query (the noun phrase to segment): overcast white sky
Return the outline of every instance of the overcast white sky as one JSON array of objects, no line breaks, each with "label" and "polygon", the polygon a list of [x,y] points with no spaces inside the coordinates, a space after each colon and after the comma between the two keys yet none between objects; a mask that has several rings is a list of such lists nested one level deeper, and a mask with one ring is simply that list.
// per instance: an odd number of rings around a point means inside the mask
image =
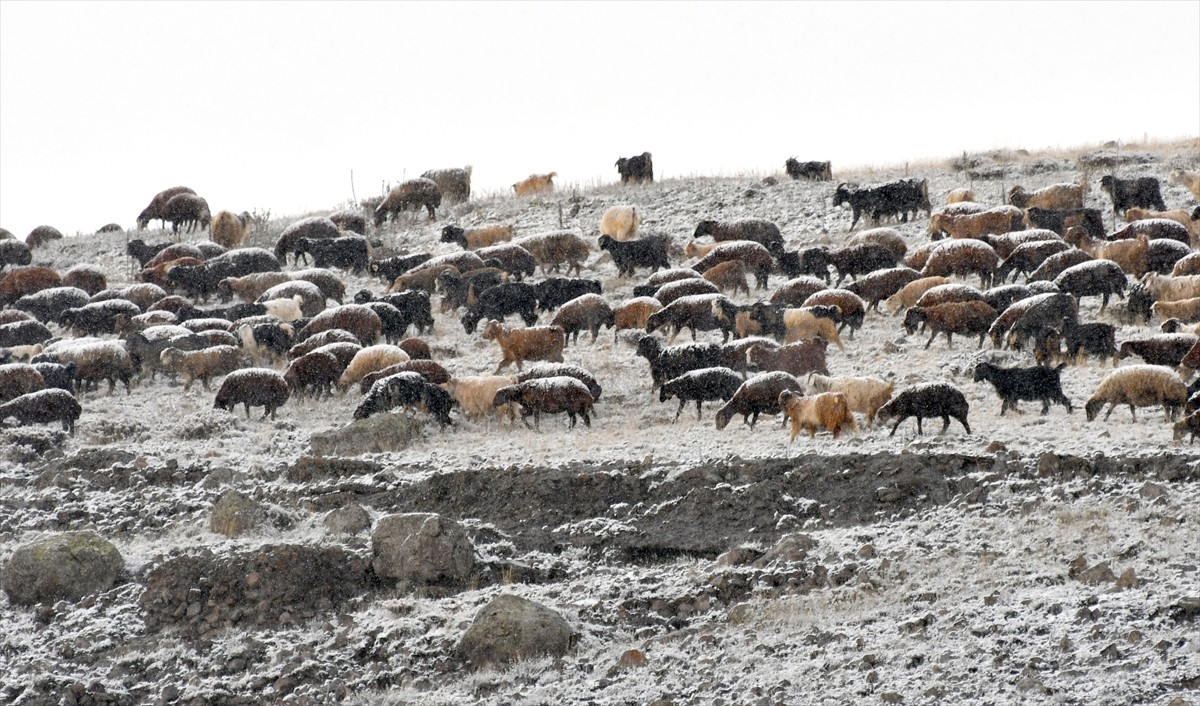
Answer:
[{"label": "overcast white sky", "polygon": [[1113,139],[1174,138],[1200,135],[1200,2],[940,3],[548,3],[20,2],[0,1],[0,224],[22,238],[36,225],[49,223],[70,236],[114,221],[129,227],[156,191],[183,183],[207,198],[213,211],[267,209],[280,216],[333,207],[349,199],[351,169],[359,198],[378,192],[383,181],[413,177],[430,168],[473,165],[475,190],[501,190],[534,172],[557,171],[559,183],[615,181],[615,158],[651,151],[658,177],[780,170],[785,158],[831,160],[838,166],[891,163],[1000,147],[1064,147]]}]

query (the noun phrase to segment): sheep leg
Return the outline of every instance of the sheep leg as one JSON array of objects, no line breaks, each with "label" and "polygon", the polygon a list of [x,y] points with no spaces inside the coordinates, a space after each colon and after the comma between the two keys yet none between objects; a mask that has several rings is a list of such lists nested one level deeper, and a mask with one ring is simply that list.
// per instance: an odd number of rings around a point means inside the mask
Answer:
[{"label": "sheep leg", "polygon": [[682,397],[681,399],[676,414],[672,422],[673,424],[677,422],[680,415],[684,406],[685,406],[686,402]]},{"label": "sheep leg", "polygon": [[247,419],[251,419],[250,407],[250,403],[248,402],[244,402],[244,406],[246,414]]},{"label": "sheep leg", "polygon": [[[702,416],[701,408],[702,404],[702,400],[696,400],[697,414],[697,421],[700,421]],[[683,406],[683,402],[681,400],[680,412]],[[678,418],[678,412],[675,418]]]},{"label": "sheep leg", "polygon": [[922,418],[919,414],[916,417],[918,431],[918,435],[923,435],[922,424]]},{"label": "sheep leg", "polygon": [[929,349],[932,343],[938,332],[935,330],[930,337],[927,342],[924,348]]},{"label": "sheep leg", "polygon": [[948,429],[950,423],[950,419],[949,415],[943,415],[942,418],[944,423],[942,428],[939,434],[945,434]]},{"label": "sheep leg", "polygon": [[895,424],[892,429],[889,435],[889,438],[894,436],[898,427],[905,418],[900,418]]}]

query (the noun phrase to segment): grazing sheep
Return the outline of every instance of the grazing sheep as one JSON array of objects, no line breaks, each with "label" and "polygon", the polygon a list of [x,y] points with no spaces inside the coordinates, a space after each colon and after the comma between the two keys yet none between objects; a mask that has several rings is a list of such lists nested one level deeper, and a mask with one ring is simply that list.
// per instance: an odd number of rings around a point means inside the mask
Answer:
[{"label": "grazing sheep", "polygon": [[89,293],[75,287],[64,286],[45,289],[22,297],[13,304],[13,308],[33,314],[34,318],[45,323],[58,322],[63,312],[69,309],[79,308],[87,305],[90,299]]},{"label": "grazing sheep", "polygon": [[931,217],[930,230],[935,237],[945,235],[955,239],[978,239],[985,235],[1003,234],[1023,228],[1023,214],[1018,210],[1001,207],[974,214],[953,215],[946,213],[935,214]]},{"label": "grazing sheep", "polygon": [[684,407],[690,401],[696,402],[697,420],[701,419],[703,401],[727,401],[734,395],[743,382],[742,377],[728,367],[710,367],[690,371],[664,382],[660,390],[659,402],[664,402],[674,397],[679,399],[679,406],[672,423],[676,423]]},{"label": "grazing sheep", "polygon": [[845,289],[825,289],[812,294],[802,302],[802,308],[811,309],[818,306],[837,307],[842,318],[838,328],[839,333],[849,327],[850,337],[853,341],[855,331],[862,326],[865,319],[866,304],[861,297]]},{"label": "grazing sheep", "polygon": [[786,309],[783,314],[784,335],[782,341],[788,345],[807,338],[819,337],[828,343],[834,343],[840,350],[844,351],[845,347],[840,338],[835,322],[829,318],[815,314],[811,308],[799,308],[797,309]]},{"label": "grazing sheep", "polygon": [[553,362],[563,362],[562,353],[566,343],[566,337],[562,328],[557,326],[533,326],[522,329],[513,329],[493,319],[487,322],[482,333],[483,340],[495,340],[501,349],[502,358],[493,374],[495,374],[511,363],[515,363],[520,372],[524,361],[543,360]]},{"label": "grazing sheep", "polygon": [[637,267],[645,267],[655,272],[660,268],[669,268],[670,264],[667,256],[668,242],[665,237],[650,237],[638,239],[624,240],[604,233],[598,240],[600,250],[609,252],[618,270],[618,276],[634,276]]},{"label": "grazing sheep", "polygon": [[273,316],[284,322],[290,322],[304,317],[304,313],[301,308],[304,303],[303,297],[299,295],[294,295],[291,297],[266,300],[261,303],[265,310],[266,315]]},{"label": "grazing sheep", "polygon": [[302,239],[333,239],[339,237],[340,231],[335,223],[330,218],[313,216],[301,219],[294,222],[287,226],[275,242],[273,253],[279,264],[285,264],[288,254],[293,255],[293,260],[298,262],[299,256],[295,255],[296,244]]},{"label": "grazing sheep", "polygon": [[1148,262],[1148,271],[1153,271],[1163,275],[1170,275],[1178,262],[1192,253],[1191,248],[1186,244],[1170,239],[1156,239],[1150,241],[1147,252]]},{"label": "grazing sheep", "polygon": [[62,233],[52,226],[46,225],[41,225],[33,229],[27,236],[24,242],[29,249],[39,248],[55,240],[61,240],[63,237]]},{"label": "grazing sheep", "polygon": [[338,390],[343,393],[352,385],[360,380],[368,374],[381,370],[389,366],[408,361],[409,357],[405,352],[396,346],[388,344],[381,344],[365,347],[359,350],[343,371],[337,383]]},{"label": "grazing sheep", "polygon": [[248,230],[250,223],[249,213],[244,212],[240,215],[236,215],[228,211],[220,211],[214,216],[210,225],[210,236],[212,241],[227,249],[234,249],[240,247]]},{"label": "grazing sheep", "polygon": [[1061,210],[1084,207],[1084,199],[1089,187],[1086,179],[1082,179],[1078,184],[1070,183],[1060,183],[1045,187],[1030,194],[1021,186],[1017,185],[1010,188],[1007,194],[1006,202],[1011,205],[1022,209],[1035,208]]},{"label": "grazing sheep", "polygon": [[993,247],[1000,259],[1008,259],[1017,248],[1028,243],[1032,243],[1052,241],[1065,242],[1062,236],[1050,230],[1034,228],[997,235],[984,235],[979,239]]},{"label": "grazing sheep", "polygon": [[1015,302],[998,317],[989,332],[997,346],[997,337],[1004,335],[999,332],[1001,328],[1007,331],[1009,345],[1020,350],[1024,342],[1042,328],[1050,328],[1061,332],[1078,320],[1078,301],[1073,295],[1054,291],[1043,296],[1037,295]]},{"label": "grazing sheep", "polygon": [[[257,272],[239,277],[226,277],[218,282],[216,292],[221,302],[228,302],[235,296],[248,303],[257,301],[261,295],[278,285],[292,282],[291,275],[281,271]],[[269,298],[279,298],[279,294]]]},{"label": "grazing sheep", "polygon": [[1006,368],[994,365],[985,361],[978,364],[974,371],[973,379],[977,382],[986,380],[992,384],[997,394],[1002,399],[1001,416],[1010,408],[1019,413],[1018,402],[1022,400],[1042,401],[1042,415],[1047,413],[1051,402],[1062,404],[1070,414],[1073,406],[1063,393],[1061,386],[1061,371],[1067,365],[1064,363],[1052,369],[1043,366]]},{"label": "grazing sheep", "polygon": [[474,303],[480,293],[505,281],[507,277],[503,271],[497,268],[487,267],[464,274],[451,270],[444,271],[437,277],[437,287],[442,294],[440,308],[442,314]]},{"label": "grazing sheep", "polygon": [[[970,285],[955,283],[949,283],[932,287],[919,297],[914,304],[915,307],[925,309],[945,303],[962,303],[974,301],[985,301],[985,294],[978,289]],[[921,326],[920,330],[924,331],[925,327]]]},{"label": "grazing sheep", "polygon": [[[356,349],[361,348],[360,340],[351,333],[338,329],[330,329],[313,335],[288,350],[289,359],[295,359],[328,344],[335,343],[349,343],[354,345]],[[346,360],[347,364],[354,354],[350,354]]]},{"label": "grazing sheep", "polygon": [[949,277],[922,277],[906,285],[893,295],[887,298],[886,303],[890,308],[893,316],[898,314],[915,305],[920,298],[927,292],[936,287],[952,283]]},{"label": "grazing sheep", "polygon": [[415,271],[420,266],[428,262],[433,257],[428,253],[419,253],[403,256],[397,256],[380,260],[371,260],[368,268],[373,275],[377,276],[386,284],[391,284],[399,277],[411,271]]},{"label": "grazing sheep", "polygon": [[1119,358],[1124,359],[1133,355],[1141,357],[1146,364],[1175,367],[1180,366],[1187,354],[1200,338],[1196,334],[1178,333],[1172,334],[1158,334],[1142,339],[1129,340],[1122,342],[1119,351]]},{"label": "grazing sheep", "polygon": [[1120,227],[1108,236],[1109,240],[1114,241],[1131,240],[1143,235],[1150,241],[1162,239],[1170,239],[1189,247],[1192,240],[1192,235],[1188,227],[1170,219],[1162,218],[1151,218],[1142,220],[1136,220]]},{"label": "grazing sheep", "polygon": [[816,293],[828,289],[828,284],[815,277],[809,276],[797,276],[785,282],[776,289],[768,299],[769,303],[783,306],[798,307],[811,296]]},{"label": "grazing sheep", "polygon": [[358,235],[347,235],[338,238],[320,239],[298,238],[292,251],[296,258],[312,255],[314,266],[321,268],[339,268],[349,270],[357,275],[369,271],[371,247],[366,238]]},{"label": "grazing sheep", "polygon": [[662,309],[663,305],[654,297],[636,297],[624,301],[613,309],[614,344],[616,342],[618,333],[623,330],[631,329],[644,330],[649,316]]},{"label": "grazing sheep", "polygon": [[929,258],[921,272],[923,276],[956,276],[963,277],[974,274],[980,277],[982,289],[990,286],[996,269],[999,263],[999,258],[993,248],[982,241],[967,239],[965,240],[950,240],[939,245],[930,252]]},{"label": "grazing sheep", "polygon": [[335,308],[327,309],[311,319],[296,335],[296,342],[301,342],[313,335],[329,329],[342,329],[355,335],[363,346],[373,345],[379,340],[382,330],[382,322],[378,315],[367,306],[359,304],[346,304]]},{"label": "grazing sheep", "polygon": [[62,326],[72,329],[78,337],[116,333],[116,318],[120,315],[131,317],[141,314],[142,310],[134,303],[123,299],[110,299],[87,304],[81,307],[65,309],[59,317],[59,322]]},{"label": "grazing sheep", "polygon": [[1137,422],[1135,408],[1162,405],[1165,419],[1169,422],[1179,414],[1187,400],[1187,389],[1183,381],[1175,371],[1168,367],[1153,365],[1132,365],[1112,371],[1104,378],[1084,406],[1088,422],[1094,420],[1106,402],[1109,406],[1105,416],[1106,421],[1117,405],[1129,405],[1132,419]]},{"label": "grazing sheep", "polygon": [[359,382],[361,393],[366,394],[375,381],[400,372],[416,372],[422,375],[428,382],[438,385],[442,385],[451,379],[449,372],[441,365],[429,359],[409,360],[388,366],[363,376]]},{"label": "grazing sheep", "polygon": [[756,289],[767,289],[770,272],[774,266],[774,261],[766,247],[757,242],[746,240],[734,240],[721,242],[711,251],[691,267],[694,271],[702,274],[716,265],[733,260],[740,260],[744,262],[748,270],[754,273],[756,281]]},{"label": "grazing sheep", "polygon": [[147,228],[151,220],[158,219],[163,221],[164,227],[167,219],[165,207],[169,200],[180,193],[195,194],[195,191],[188,187],[182,186],[177,186],[162,191],[155,195],[148,206],[137,216],[137,230],[143,230]]},{"label": "grazing sheep", "polygon": [[898,230],[888,227],[880,227],[866,230],[854,235],[845,242],[846,247],[871,244],[881,245],[892,251],[897,262],[903,261],[908,249],[907,243],[904,237]]},{"label": "grazing sheep", "polygon": [[71,393],[57,388],[48,388],[21,395],[12,400],[0,405],[0,424],[9,418],[15,418],[19,425],[40,424],[61,422],[63,430],[73,435],[75,430],[75,425],[82,412],[82,407]]},{"label": "grazing sheep", "polygon": [[1101,212],[1097,209],[1085,208],[1077,209],[1053,210],[1034,208],[1026,209],[1024,220],[1027,227],[1035,229],[1047,229],[1063,237],[1072,228],[1080,228],[1090,237],[1102,239],[1105,235],[1105,229]]},{"label": "grazing sheep", "polygon": [[800,162],[793,157],[785,160],[785,171],[790,178],[794,180],[804,179],[816,181],[832,181],[831,165],[830,161],[810,161]]},{"label": "grazing sheep", "polygon": [[1200,411],[1196,411],[1188,415],[1174,424],[1172,428],[1173,432],[1173,441],[1177,443],[1182,441],[1183,436],[1190,433],[1189,445],[1193,444],[1198,433],[1200,433]]},{"label": "grazing sheep", "polygon": [[1053,255],[1072,249],[1071,245],[1061,240],[1047,240],[1023,243],[1017,246],[1008,257],[1002,261],[996,271],[995,277],[1001,283],[1006,282],[1010,273],[1014,275],[1014,281],[1018,275],[1027,275],[1042,265],[1046,259]]},{"label": "grazing sheep", "polygon": [[514,280],[521,281],[527,276],[532,276],[535,272],[538,265],[537,259],[527,250],[519,245],[508,243],[481,248],[475,251],[484,263],[500,268],[509,274]]},{"label": "grazing sheep", "polygon": [[732,260],[715,266],[707,271],[702,275],[703,279],[714,284],[721,293],[728,289],[732,289],[735,295],[740,291],[744,291],[748,297],[750,292],[748,283],[746,279],[746,270],[745,263],[739,260]]},{"label": "grazing sheep", "polygon": [[24,394],[43,389],[48,385],[42,375],[33,365],[24,363],[7,363],[0,365],[0,402],[7,402]]},{"label": "grazing sheep", "polygon": [[649,364],[652,382],[652,391],[657,390],[664,382],[696,369],[719,366],[720,362],[721,346],[711,343],[691,343],[663,348],[661,341],[656,336],[644,335],[639,339],[635,355],[646,358]]},{"label": "grazing sheep", "polygon": [[[415,409],[421,405],[426,396],[427,387],[434,387],[445,394],[445,391],[430,384],[419,373],[411,372],[401,372],[376,381],[354,410],[353,419],[360,420],[368,418],[372,415],[400,407]],[[450,422],[446,416],[445,423]]]},{"label": "grazing sheep", "polygon": [[[19,320],[0,324],[0,347],[5,348],[34,345],[43,343],[51,339],[53,335],[46,325],[34,320]],[[25,312],[12,312],[22,314]]]},{"label": "grazing sheep", "polygon": [[294,359],[289,365],[283,376],[292,394],[302,397],[309,395],[319,400],[322,393],[331,398],[333,385],[339,381],[344,369],[337,357],[327,351],[314,351]]},{"label": "grazing sheep", "polygon": [[714,302],[729,302],[722,294],[710,293],[681,297],[667,304],[660,310],[650,315],[647,319],[645,331],[651,333],[660,328],[670,331],[667,343],[671,343],[684,328],[690,329],[694,341],[698,331],[721,330],[723,341],[728,339],[732,328],[732,322],[719,320],[714,313]]},{"label": "grazing sheep", "polygon": [[971,433],[968,421],[969,405],[963,393],[950,384],[941,382],[919,384],[902,391],[878,410],[877,415],[881,422],[895,417],[896,421],[889,435],[893,436],[901,423],[909,417],[916,417],[918,434],[922,434],[922,419],[941,417],[944,423],[940,433],[944,434],[948,429],[951,418],[957,419],[963,426],[967,434]]},{"label": "grazing sheep", "polygon": [[715,242],[746,241],[756,242],[765,247],[769,246],[773,243],[780,247],[784,246],[784,240],[778,225],[765,219],[743,219],[735,221],[724,221],[704,220],[699,223],[693,234],[694,239],[710,234]]},{"label": "grazing sheep", "polygon": [[845,289],[857,295],[866,302],[868,310],[873,309],[878,312],[879,303],[892,297],[910,284],[922,278],[921,274],[914,269],[903,266],[876,270],[847,285]]},{"label": "grazing sheep", "polygon": [[277,409],[290,398],[290,390],[282,374],[274,370],[258,368],[247,368],[232,371],[224,379],[215,397],[214,408],[232,411],[239,404],[243,404],[249,420],[251,407],[256,406],[264,407],[263,420],[269,416],[274,421]]},{"label": "grazing sheep", "polygon": [[808,375],[807,381],[812,390],[819,392],[837,392],[845,395],[851,411],[865,414],[867,427],[873,426],[877,411],[891,398],[896,384],[872,377],[853,377],[849,376],[831,377],[814,372]]},{"label": "grazing sheep", "polygon": [[1105,358],[1111,358],[1113,367],[1117,367],[1120,356],[1115,342],[1116,329],[1112,324],[1098,323],[1077,324],[1072,320],[1067,320],[1062,333],[1062,340],[1066,359],[1080,365],[1087,354],[1098,356],[1102,366]]},{"label": "grazing sheep", "polygon": [[62,286],[62,278],[53,268],[42,266],[27,266],[11,270],[0,277],[0,306],[8,305],[27,295],[46,289]]},{"label": "grazing sheep", "polygon": [[236,331],[244,349],[251,359],[258,363],[266,362],[273,365],[285,357],[294,343],[295,335],[293,326],[285,323],[260,323],[256,324],[241,324]]},{"label": "grazing sheep", "polygon": [[1132,207],[1151,208],[1161,211],[1167,211],[1166,206],[1162,198],[1158,179],[1151,177],[1143,177],[1132,179],[1121,179],[1108,174],[1101,178],[1100,189],[1109,195],[1112,201],[1114,214],[1120,214]]},{"label": "grazing sheep", "polygon": [[688,279],[699,279],[703,276],[693,269],[684,267],[679,267],[656,272],[647,277],[646,285],[659,287],[670,282]]},{"label": "grazing sheep", "polygon": [[214,377],[226,375],[242,366],[241,350],[234,346],[216,346],[194,351],[184,351],[170,346],[161,352],[159,359],[162,367],[185,376],[183,391],[188,391],[195,380],[199,378],[205,390],[209,390],[209,380]]},{"label": "grazing sheep", "polygon": [[490,414],[498,417],[503,414],[511,422],[516,418],[517,409],[516,404],[492,406],[497,390],[516,384],[517,380],[515,376],[486,375],[480,376],[456,377],[441,385],[457,402],[468,418],[476,422]]},{"label": "grazing sheep", "polygon": [[31,264],[32,260],[32,255],[29,246],[20,241],[12,240],[2,240],[0,243],[0,270],[9,265],[14,265],[23,266]]},{"label": "grazing sheep", "polygon": [[1041,265],[1028,275],[1027,282],[1031,284],[1038,282],[1052,282],[1064,271],[1073,266],[1095,259],[1090,255],[1080,250],[1072,248],[1066,251],[1048,257]]},{"label": "grazing sheep", "polygon": [[464,168],[448,168],[429,170],[422,174],[421,177],[432,181],[437,185],[442,196],[451,204],[469,201],[471,190],[471,184],[472,166],[468,165]]},{"label": "grazing sheep", "polygon": [[651,153],[645,152],[640,155],[627,158],[623,157],[618,159],[614,165],[618,170],[622,183],[645,183],[654,181],[652,157]]},{"label": "grazing sheep", "polygon": [[600,294],[588,293],[575,298],[563,304],[551,321],[551,325],[561,327],[568,338],[577,344],[579,333],[584,330],[590,331],[592,335],[592,343],[594,344],[601,326],[611,328],[614,324],[614,313],[612,308]]},{"label": "grazing sheep", "polygon": [[781,393],[788,391],[804,394],[802,386],[796,376],[780,371],[760,373],[743,382],[728,402],[717,411],[714,422],[717,430],[724,429],[735,414],[742,414],[744,424],[748,424],[753,429],[760,414],[776,415],[782,411],[779,401]]},{"label": "grazing sheep", "polygon": [[461,246],[464,250],[475,251],[512,240],[516,229],[511,225],[506,224],[502,225],[491,225],[465,229],[455,225],[447,225],[442,228],[440,242],[455,243]]},{"label": "grazing sheep", "polygon": [[929,201],[927,181],[910,179],[869,187],[860,187],[856,185],[843,183],[836,187],[832,203],[836,207],[846,204],[850,205],[852,210],[852,221],[849,229],[852,230],[863,213],[869,212],[873,222],[878,223],[882,216],[894,216],[906,223],[911,213],[914,218],[921,209],[929,214],[932,209]]},{"label": "grazing sheep", "polygon": [[686,257],[691,258],[702,258],[714,249],[719,243],[715,242],[709,243],[700,243],[693,240],[688,242],[685,246],[684,251]]},{"label": "grazing sheep", "polygon": [[556,231],[525,236],[515,239],[513,243],[526,249],[538,261],[544,275],[552,270],[557,272],[564,263],[568,275],[573,269],[577,275],[581,273],[582,264],[590,254],[590,249],[586,241],[579,235],[570,231]]},{"label": "grazing sheep", "polygon": [[367,219],[363,214],[355,210],[342,210],[329,215],[328,218],[342,230],[351,232],[361,235],[365,235],[367,231]]},{"label": "grazing sheep", "polygon": [[585,385],[574,377],[563,376],[536,379],[501,388],[496,391],[493,401],[494,406],[516,403],[520,406],[522,419],[528,427],[527,417],[533,415],[535,422],[535,428],[539,426],[541,414],[566,413],[570,420],[570,428],[574,428],[577,416],[582,418],[586,426],[590,427],[590,417],[595,401]]},{"label": "grazing sheep", "polygon": [[828,258],[831,264],[837,269],[838,277],[835,286],[840,285],[841,281],[847,276],[854,278],[879,270],[896,267],[897,259],[893,250],[883,245],[869,243],[841,248],[828,252]]},{"label": "grazing sheep", "polygon": [[603,213],[599,223],[599,230],[602,236],[609,236],[617,241],[627,241],[637,238],[638,228],[640,224],[640,218],[635,207],[631,205],[611,206]]},{"label": "grazing sheep", "polygon": [[[778,243],[771,243],[767,247],[770,254],[776,259],[778,270],[789,278],[797,278],[803,275],[812,275],[818,277],[828,285],[830,279],[829,268],[832,264],[829,258],[829,248],[822,246],[817,246],[805,248],[795,251],[787,251]],[[690,256],[694,245],[694,240],[687,249]]]},{"label": "grazing sheep", "polygon": [[663,284],[654,291],[653,297],[659,301],[664,307],[683,297],[707,294],[720,294],[717,285],[707,280],[701,274],[697,279],[683,279]]},{"label": "grazing sheep", "polygon": [[789,443],[793,443],[802,428],[809,433],[811,440],[819,429],[830,431],[836,440],[845,427],[851,432],[858,431],[846,397],[843,393],[825,392],[809,396],[786,390],[780,393],[778,403],[791,424]]},{"label": "grazing sheep", "polygon": [[174,196],[165,204],[163,214],[164,221],[171,221],[173,233],[178,233],[181,226],[188,232],[195,230],[209,229],[211,216],[206,200],[193,193],[182,193]]},{"label": "grazing sheep", "polygon": [[435,209],[441,205],[442,194],[436,182],[427,178],[418,178],[403,182],[390,190],[387,196],[374,211],[374,225],[379,229],[390,219],[395,219],[399,213],[409,210],[419,210],[423,205],[428,213],[429,220],[436,218]]},{"label": "grazing sheep", "polygon": [[554,189],[553,178],[558,175],[555,171],[547,174],[534,174],[523,180],[512,185],[512,187],[517,197],[529,196],[546,193],[553,193]]},{"label": "grazing sheep", "polygon": [[74,363],[76,367],[75,379],[81,392],[87,387],[97,384],[101,380],[108,381],[108,395],[112,395],[118,380],[126,387],[127,394],[131,394],[131,384],[136,369],[129,354],[120,341],[102,341],[94,339],[76,339],[63,342],[62,346],[48,347],[40,354],[32,359],[34,363],[51,362],[65,365]]},{"label": "grazing sheep", "polygon": [[768,346],[752,346],[747,349],[746,358],[749,369],[763,372],[778,371],[785,372],[798,378],[816,372],[825,375],[829,374],[826,359],[827,341],[817,338],[811,338],[773,348]]}]

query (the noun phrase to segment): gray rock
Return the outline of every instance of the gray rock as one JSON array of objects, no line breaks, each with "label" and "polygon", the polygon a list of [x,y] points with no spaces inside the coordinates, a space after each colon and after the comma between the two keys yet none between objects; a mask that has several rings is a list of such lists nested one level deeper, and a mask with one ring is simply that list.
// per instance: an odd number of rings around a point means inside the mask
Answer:
[{"label": "gray rock", "polygon": [[247,496],[235,490],[229,490],[224,493],[214,506],[210,519],[210,530],[231,538],[235,538],[253,529],[263,522],[265,512],[261,505]]},{"label": "gray rock", "polygon": [[410,417],[406,414],[391,413],[376,415],[367,419],[353,422],[339,429],[313,434],[310,438],[311,452],[317,456],[356,456],[367,453],[381,453],[406,449],[414,440],[420,438],[425,421],[422,417]]},{"label": "gray rock", "polygon": [[42,538],[17,548],[4,568],[0,583],[12,602],[23,605],[32,605],[40,602],[50,604],[60,600],[73,600],[111,588],[124,567],[124,561],[118,550],[109,542],[93,532],[67,532]]},{"label": "gray rock", "polygon": [[480,611],[457,646],[458,655],[476,669],[488,666],[505,666],[517,660],[547,655],[558,657],[565,655],[573,645],[575,637],[569,625],[557,612],[543,605],[513,595],[505,594],[499,596]]},{"label": "gray rock", "polygon": [[477,569],[474,548],[461,525],[442,516],[430,513],[413,513],[387,516],[379,521],[372,535],[373,567],[378,575],[414,585],[463,586]]},{"label": "gray rock", "polygon": [[798,534],[784,537],[762,557],[755,561],[753,565],[760,568],[768,566],[776,562],[791,562],[802,561],[808,556],[808,552],[817,547],[817,541],[808,535]]},{"label": "gray rock", "polygon": [[326,515],[324,522],[325,528],[334,533],[354,535],[370,529],[372,520],[368,512],[360,505],[356,503],[351,503],[333,510]]}]

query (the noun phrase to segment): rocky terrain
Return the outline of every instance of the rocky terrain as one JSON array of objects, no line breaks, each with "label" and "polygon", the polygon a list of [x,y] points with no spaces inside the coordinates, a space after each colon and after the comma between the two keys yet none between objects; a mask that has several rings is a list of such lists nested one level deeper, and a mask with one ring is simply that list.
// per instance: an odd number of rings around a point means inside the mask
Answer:
[{"label": "rocky terrain", "polygon": [[[844,351],[828,350],[832,374],[877,375],[905,386],[937,379],[957,385],[970,401],[970,435],[955,423],[941,436],[937,425],[865,428],[850,436],[789,439],[776,418],[714,430],[712,403],[672,424],[676,402],[659,403],[631,331],[569,346],[565,358],[592,371],[604,388],[591,427],[569,430],[563,417],[543,417],[539,429],[458,419],[449,430],[399,412],[349,424],[358,395],[288,402],[273,421],[213,409],[213,392],[160,377],[112,395],[88,392],[74,437],[48,426],[6,429],[0,440],[0,702],[18,704],[254,704],[681,704],[933,703],[1188,704],[1200,688],[1200,471],[1194,446],[1173,444],[1170,426],[1154,408],[1088,423],[1080,408],[1110,367],[1067,367],[1062,386],[1076,409],[1004,415],[991,385],[970,379],[976,361],[1029,364],[1029,354],[906,336],[897,318],[872,312]],[[643,215],[642,232],[672,236],[677,263],[699,219],[761,217],[778,222],[790,247],[846,241],[849,213],[830,204],[835,184],[748,176],[665,181],[641,187],[590,186],[527,199],[489,196],[372,234],[379,254],[453,251],[437,239],[442,224],[509,222],[526,234],[563,224],[593,238],[599,215],[611,204],[634,203]],[[879,183],[906,176],[927,178],[935,205],[953,188],[971,185],[984,203],[998,203],[1008,185],[1035,187],[1108,173],[1158,176],[1169,208],[1194,208],[1192,194],[1165,179],[1172,168],[1200,168],[1200,144],[1194,142],[1078,154],[992,154],[854,173],[835,170],[837,180]],[[35,254],[35,264],[100,264],[114,287],[133,280],[123,232],[58,240]],[[437,314],[433,356],[458,375],[489,373],[500,359],[494,343],[464,332],[455,315]],[[628,297],[640,279],[618,277],[607,255],[592,254],[588,268],[613,303]],[[1102,314],[1096,301],[1084,300],[1080,318],[1117,324],[1119,341],[1155,328],[1125,322],[1121,301]],[[897,226],[913,247],[928,241],[927,217]],[[483,628],[495,615],[520,616],[533,631]],[[261,225],[250,244],[270,246],[289,219]],[[346,275],[348,291],[384,289],[378,281]],[[1088,199],[1112,222],[1107,197],[1093,188]]]}]

